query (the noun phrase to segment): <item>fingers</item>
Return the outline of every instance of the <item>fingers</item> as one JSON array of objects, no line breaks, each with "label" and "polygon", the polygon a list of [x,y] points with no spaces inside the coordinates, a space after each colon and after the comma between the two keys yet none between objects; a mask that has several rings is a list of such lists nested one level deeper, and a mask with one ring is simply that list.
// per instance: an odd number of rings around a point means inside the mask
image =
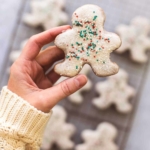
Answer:
[{"label": "fingers", "polygon": [[84,75],[79,75],[73,78],[68,79],[53,87],[43,91],[43,95],[46,96],[45,99],[45,106],[47,110],[47,112],[53,107],[61,100],[66,97],[72,94],[78,90],[82,87],[87,83],[87,77]]},{"label": "fingers", "polygon": [[51,47],[49,47],[45,50],[43,51],[37,56],[36,61],[43,67],[44,71],[47,71],[53,64],[54,63],[57,61],[58,61],[64,58],[65,54],[64,56],[64,52],[55,46]]},{"label": "fingers", "polygon": [[47,75],[47,77],[51,82],[53,85],[60,77],[60,75],[54,72],[54,69],[50,71]]},{"label": "fingers", "polygon": [[63,26],[54,28],[49,30],[36,35],[32,36],[27,43],[21,55],[21,57],[25,58],[23,59],[32,60],[36,58],[36,57],[39,53],[42,47],[47,44],[53,41],[57,35],[61,33],[64,30],[66,30],[70,28],[70,27],[68,24],[67,26]]}]

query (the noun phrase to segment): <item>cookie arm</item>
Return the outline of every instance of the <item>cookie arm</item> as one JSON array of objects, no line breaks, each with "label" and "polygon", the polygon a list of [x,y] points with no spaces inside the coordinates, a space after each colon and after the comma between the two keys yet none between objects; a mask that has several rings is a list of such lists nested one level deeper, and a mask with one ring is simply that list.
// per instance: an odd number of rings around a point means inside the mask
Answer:
[{"label": "cookie arm", "polygon": [[27,23],[25,24],[29,25],[33,27],[36,27],[40,25],[41,23],[41,19],[38,19],[40,18],[33,14],[26,14],[23,19],[24,23]]},{"label": "cookie arm", "polygon": [[128,26],[124,25],[119,25],[116,29],[116,33],[119,35],[122,41],[122,43],[120,47],[116,50],[116,52],[121,54],[122,53],[126,51],[131,48],[131,46],[128,40],[129,40],[129,36],[128,33],[130,30],[129,31]]},{"label": "cookie arm", "polygon": [[104,41],[107,42],[107,45],[105,43],[105,48],[111,53],[112,52],[120,47],[122,43],[121,39],[117,34],[105,31],[104,32],[104,39],[110,39],[109,40],[109,41],[108,43],[107,40]]},{"label": "cookie arm", "polygon": [[139,45],[134,45],[136,46],[132,47],[131,54],[130,54],[132,59],[137,62],[140,63],[145,63],[148,59],[147,55],[145,51],[146,51],[145,47],[143,45],[137,44]]}]

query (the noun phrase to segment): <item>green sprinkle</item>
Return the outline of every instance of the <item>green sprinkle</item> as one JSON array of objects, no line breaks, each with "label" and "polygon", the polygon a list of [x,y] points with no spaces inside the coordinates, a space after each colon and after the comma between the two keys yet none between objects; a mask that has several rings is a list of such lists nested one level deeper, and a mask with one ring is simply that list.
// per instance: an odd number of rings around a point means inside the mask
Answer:
[{"label": "green sprinkle", "polygon": [[86,37],[87,33],[86,30],[81,30],[80,33],[80,37],[82,38]]},{"label": "green sprinkle", "polygon": [[98,16],[94,16],[93,20],[96,20]]},{"label": "green sprinkle", "polygon": [[78,69],[78,66],[76,66],[76,69]]},{"label": "green sprinkle", "polygon": [[82,45],[82,43],[76,42],[76,44],[79,45],[77,46]]},{"label": "green sprinkle", "polygon": [[98,49],[101,50],[101,48]]},{"label": "green sprinkle", "polygon": [[103,65],[104,64],[107,62],[103,61]]},{"label": "green sprinkle", "polygon": [[70,56],[67,55],[66,58],[68,59]]},{"label": "green sprinkle", "polygon": [[95,13],[95,11],[92,12]]},{"label": "green sprinkle", "polygon": [[98,58],[97,61],[99,61]]},{"label": "green sprinkle", "polygon": [[95,49],[96,46],[97,45],[93,43],[89,46],[88,47],[87,49],[92,49],[90,50]]},{"label": "green sprinkle", "polygon": [[76,57],[78,61],[80,58],[79,56]]},{"label": "green sprinkle", "polygon": [[83,27],[83,26],[79,21],[75,21],[74,24],[75,26],[79,26]]},{"label": "green sprinkle", "polygon": [[72,43],[71,46],[74,46]]}]

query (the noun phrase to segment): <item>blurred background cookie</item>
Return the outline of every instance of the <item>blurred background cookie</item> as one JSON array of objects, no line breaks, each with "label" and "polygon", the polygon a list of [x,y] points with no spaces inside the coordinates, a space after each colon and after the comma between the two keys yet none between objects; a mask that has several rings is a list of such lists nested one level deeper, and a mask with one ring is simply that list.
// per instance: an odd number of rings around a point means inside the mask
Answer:
[{"label": "blurred background cookie", "polygon": [[150,35],[149,37],[150,31],[150,20],[144,17],[137,17],[132,20],[130,25],[121,25],[117,26],[116,31],[120,36],[122,40],[122,44],[121,46],[116,52],[121,54],[122,53],[126,51],[129,51],[130,53],[131,59],[136,62],[140,63],[144,63],[148,61],[148,57],[146,53],[147,50],[150,50]]},{"label": "blurred background cookie", "polygon": [[29,13],[25,14],[24,19],[23,19],[25,23],[31,26],[36,27],[41,26],[46,30],[47,30],[54,27],[61,25],[66,24],[68,20],[68,16],[67,13],[65,13],[63,9],[65,8],[65,0],[31,0],[31,13]]},{"label": "blurred background cookie", "polygon": [[110,77],[105,81],[97,83],[96,86],[96,90],[99,94],[100,95],[98,98],[94,98],[93,100],[93,104],[98,108],[102,110],[109,108],[111,105],[115,105],[118,112],[123,113],[130,113],[132,109],[132,105],[129,102],[130,99],[134,96],[135,96],[135,91],[132,87],[128,85],[128,76],[127,72],[121,69],[120,69],[118,74],[114,75]]},{"label": "blurred background cookie", "polygon": [[116,145],[114,141],[117,136],[117,130],[112,124],[105,122],[100,124],[99,124],[96,130],[94,131],[90,130],[86,130],[82,132],[82,138],[84,141],[84,143],[82,144],[80,144],[76,146],[76,150],[118,150],[118,146]]},{"label": "blurred background cookie", "polygon": [[62,150],[69,150],[73,148],[74,147],[74,143],[73,142],[70,138],[72,137],[75,132],[76,129],[74,125],[67,123],[66,122],[67,117],[67,113],[64,108],[58,105],[53,108],[53,114],[49,122],[48,123],[44,133],[43,139],[42,146],[41,145],[42,150],[50,150],[52,148],[53,144],[55,144]]}]

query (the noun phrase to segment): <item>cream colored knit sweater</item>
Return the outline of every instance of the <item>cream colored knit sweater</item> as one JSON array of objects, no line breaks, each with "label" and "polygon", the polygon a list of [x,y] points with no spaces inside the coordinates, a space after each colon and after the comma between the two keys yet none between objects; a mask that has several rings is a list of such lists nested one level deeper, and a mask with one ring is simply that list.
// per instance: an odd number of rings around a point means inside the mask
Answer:
[{"label": "cream colored knit sweater", "polygon": [[0,150],[38,150],[40,146],[42,138],[43,133],[46,125],[51,115],[51,112],[47,114],[42,112],[38,110],[32,106],[27,102],[20,97],[8,90],[5,86],[2,90],[0,97]]}]

